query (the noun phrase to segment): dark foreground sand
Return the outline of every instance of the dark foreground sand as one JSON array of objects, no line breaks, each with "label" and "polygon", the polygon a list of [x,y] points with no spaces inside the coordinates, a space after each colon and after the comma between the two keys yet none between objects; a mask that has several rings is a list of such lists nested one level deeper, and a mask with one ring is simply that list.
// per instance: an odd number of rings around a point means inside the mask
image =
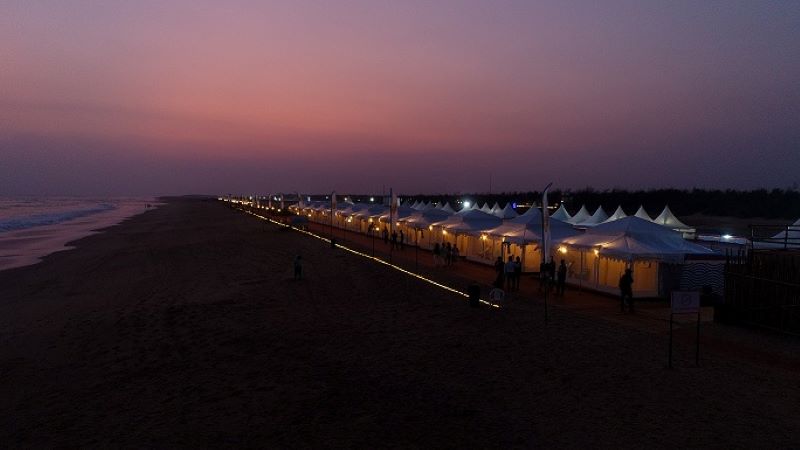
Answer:
[{"label": "dark foreground sand", "polygon": [[[515,447],[800,447],[800,380],[795,373],[719,358],[703,368],[691,368],[691,354],[683,348],[677,370],[664,370],[663,337],[619,327],[564,310],[554,311],[550,327],[542,327],[542,317],[531,310],[470,310],[462,298],[294,232],[281,230],[212,201],[176,200],[101,234],[79,241],[77,250],[52,255],[36,266],[0,272],[0,445],[18,447],[60,446],[191,447]],[[291,260],[299,252],[306,259],[306,280],[292,281]]]}]

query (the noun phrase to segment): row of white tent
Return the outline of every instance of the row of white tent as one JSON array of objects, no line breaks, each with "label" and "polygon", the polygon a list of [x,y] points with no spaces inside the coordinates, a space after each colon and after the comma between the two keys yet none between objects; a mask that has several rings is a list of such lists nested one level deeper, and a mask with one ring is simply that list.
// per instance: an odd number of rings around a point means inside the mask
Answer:
[{"label": "row of white tent", "polygon": [[[524,272],[537,272],[542,258],[542,214],[540,208],[532,207],[522,215],[508,214],[514,210],[510,206],[486,208],[473,206],[455,212],[449,204],[435,206],[429,203],[404,204],[397,207],[394,218],[394,227],[390,226],[390,208],[383,205],[355,203],[340,203],[331,218],[329,202],[313,202],[296,206],[298,214],[306,214],[310,220],[369,235],[375,236],[390,228],[403,235],[407,243],[429,249],[447,242],[458,247],[461,255],[472,261],[491,264],[498,258],[520,257]],[[568,266],[568,282],[607,292],[616,292],[619,277],[626,267],[634,267],[636,272],[634,289],[636,294],[644,296],[661,295],[661,264],[683,264],[687,258],[714,258],[720,255],[706,247],[687,241],[680,232],[635,215],[602,222],[588,228],[562,220],[554,213],[550,221],[552,245],[550,257],[564,259]]]}]

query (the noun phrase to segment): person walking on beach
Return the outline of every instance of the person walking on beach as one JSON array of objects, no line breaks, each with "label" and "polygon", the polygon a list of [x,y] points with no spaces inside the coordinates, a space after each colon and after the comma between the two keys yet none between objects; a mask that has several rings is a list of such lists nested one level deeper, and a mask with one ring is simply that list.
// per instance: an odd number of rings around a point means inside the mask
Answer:
[{"label": "person walking on beach", "polygon": [[561,259],[559,267],[557,273],[557,288],[556,295],[564,296],[565,288],[565,283],[567,271],[567,267],[564,259]]},{"label": "person walking on beach", "polygon": [[522,270],[521,260],[519,256],[518,255],[515,259],[514,264],[514,289],[518,291],[519,290],[519,286],[521,275],[521,268]]},{"label": "person walking on beach", "polygon": [[302,259],[300,255],[297,255],[294,260],[293,264],[294,270],[294,279],[298,280],[303,278],[302,277]]},{"label": "person walking on beach", "polygon": [[439,266],[439,261],[441,252],[441,248],[439,243],[438,242],[434,244],[433,253],[434,266],[437,267]]},{"label": "person walking on beach", "polygon": [[504,274],[506,282],[506,290],[510,292],[514,290],[514,286],[515,282],[514,280],[515,272],[515,264],[512,256],[509,256],[507,261],[504,266]]},{"label": "person walking on beach", "polygon": [[398,248],[398,235],[396,231],[392,231],[391,236],[391,247],[393,250]]},{"label": "person walking on beach", "polygon": [[498,256],[495,262],[494,267],[496,271],[496,278],[494,284],[495,287],[501,289],[503,288],[504,280],[504,267],[505,265],[503,261],[501,256]]},{"label": "person walking on beach", "polygon": [[632,292],[632,285],[634,281],[632,277],[632,271],[628,268],[620,278],[619,282],[620,294],[620,311],[625,313],[625,307],[627,302],[629,312],[634,313],[634,304]]}]

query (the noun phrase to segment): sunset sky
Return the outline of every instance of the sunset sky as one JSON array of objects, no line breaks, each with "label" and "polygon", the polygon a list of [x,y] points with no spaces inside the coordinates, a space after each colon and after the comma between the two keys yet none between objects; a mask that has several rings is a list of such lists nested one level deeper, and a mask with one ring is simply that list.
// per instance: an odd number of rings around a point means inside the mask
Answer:
[{"label": "sunset sky", "polygon": [[263,1],[59,1],[11,0],[0,2],[0,195],[129,195],[186,193],[377,192],[384,186],[406,193],[487,191],[490,174],[494,190],[536,190],[553,181],[558,188],[722,187],[727,188],[786,187],[800,182],[800,1],[469,1]]}]

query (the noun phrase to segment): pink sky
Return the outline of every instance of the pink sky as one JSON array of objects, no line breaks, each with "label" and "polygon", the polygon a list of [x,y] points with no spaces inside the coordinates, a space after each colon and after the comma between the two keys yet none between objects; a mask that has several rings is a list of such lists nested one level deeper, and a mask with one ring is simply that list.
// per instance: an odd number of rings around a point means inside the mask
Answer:
[{"label": "pink sky", "polygon": [[263,1],[210,2],[14,1],[0,4],[0,57],[3,82],[0,91],[0,194],[140,194],[296,191],[373,191],[387,185],[404,192],[485,191],[491,172],[495,190],[538,189],[551,180],[559,187],[785,187],[800,180],[800,86],[800,2],[782,2],[588,2],[372,1],[333,2]]}]

